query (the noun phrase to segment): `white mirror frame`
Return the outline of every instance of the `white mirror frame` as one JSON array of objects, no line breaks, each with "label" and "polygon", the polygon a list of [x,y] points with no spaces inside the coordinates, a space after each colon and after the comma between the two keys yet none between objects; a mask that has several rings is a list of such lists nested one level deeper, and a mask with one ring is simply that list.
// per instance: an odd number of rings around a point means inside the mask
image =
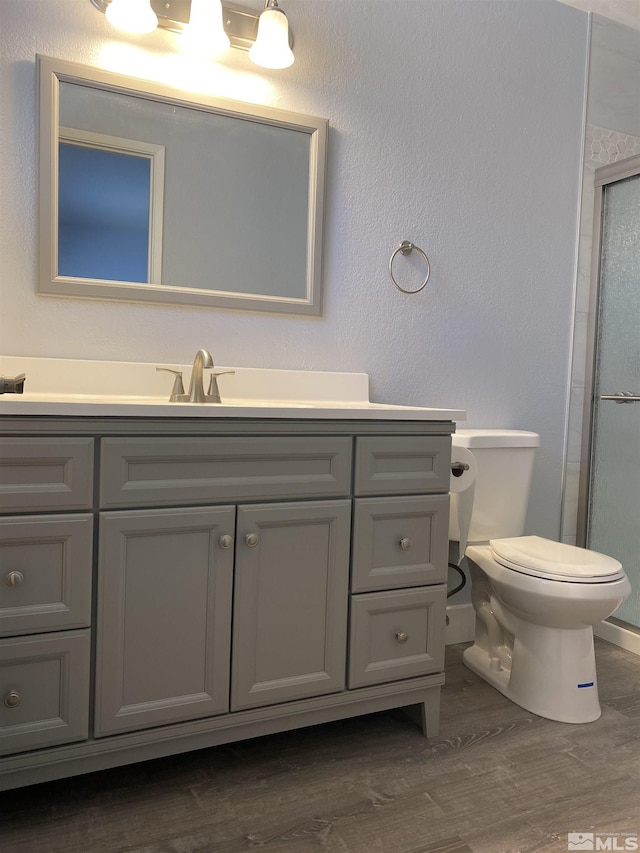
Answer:
[{"label": "white mirror frame", "polygon": [[[321,312],[322,243],[328,122],[324,119],[268,107],[201,95],[193,95],[156,83],[44,56],[38,56],[39,106],[39,243],[40,253],[39,290],[40,294],[81,298],[235,309],[288,314],[320,316]],[[59,82],[67,82],[266,124],[308,134],[310,144],[306,268],[306,296],[298,298],[174,286],[65,277],[58,275],[58,186]]]}]

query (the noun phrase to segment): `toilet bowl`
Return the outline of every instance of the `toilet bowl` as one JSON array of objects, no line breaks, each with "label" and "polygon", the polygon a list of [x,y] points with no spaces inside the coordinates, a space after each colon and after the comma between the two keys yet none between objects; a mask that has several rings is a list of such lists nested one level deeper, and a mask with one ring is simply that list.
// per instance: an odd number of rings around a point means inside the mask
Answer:
[{"label": "toilet bowl", "polygon": [[[612,614],[630,592],[630,584],[620,563],[609,556],[535,536],[522,536],[537,437],[534,433],[500,430],[463,430],[453,436],[453,462],[457,445],[469,448],[477,462],[477,476],[467,552],[472,583],[471,598],[476,617],[474,643],[462,653],[465,665],[525,710],[553,720],[570,723],[590,723],[600,716],[592,627]],[[461,524],[454,501],[450,520],[450,539],[455,539]]]},{"label": "toilet bowl", "polygon": [[[563,722],[578,723],[595,721],[601,713],[598,697],[592,626],[611,615],[630,592],[630,584],[619,563],[610,557],[537,537],[532,536],[490,541],[489,546],[470,546],[465,553],[471,562],[473,605],[480,623],[473,645],[463,653],[464,663],[518,705],[541,716]],[[555,562],[544,565],[552,554]]]}]

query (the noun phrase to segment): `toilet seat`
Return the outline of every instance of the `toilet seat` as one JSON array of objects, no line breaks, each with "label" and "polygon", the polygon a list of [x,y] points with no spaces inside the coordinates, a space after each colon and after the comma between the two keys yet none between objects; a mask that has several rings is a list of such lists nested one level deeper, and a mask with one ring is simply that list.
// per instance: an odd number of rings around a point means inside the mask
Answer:
[{"label": "toilet seat", "polygon": [[602,583],[614,581],[624,577],[622,565],[615,559],[597,552],[534,536],[524,536],[511,538],[490,540],[489,544],[491,548],[493,558],[502,566],[524,574],[557,582],[590,583]]}]

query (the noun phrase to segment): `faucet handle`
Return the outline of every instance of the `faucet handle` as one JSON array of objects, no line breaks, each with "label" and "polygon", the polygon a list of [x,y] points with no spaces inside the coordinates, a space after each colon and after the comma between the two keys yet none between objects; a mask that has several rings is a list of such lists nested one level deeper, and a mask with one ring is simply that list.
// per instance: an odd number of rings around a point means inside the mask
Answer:
[{"label": "faucet handle", "polygon": [[169,400],[169,402],[184,402],[188,400],[188,395],[185,393],[182,376],[182,371],[161,367],[156,367],[156,371],[160,372],[162,371],[172,373],[175,377],[173,386]]},{"label": "faucet handle", "polygon": [[235,375],[235,370],[228,370],[226,371],[212,372],[210,376],[210,382],[206,397],[206,402],[217,403],[222,403],[217,382],[217,377],[226,374]]}]

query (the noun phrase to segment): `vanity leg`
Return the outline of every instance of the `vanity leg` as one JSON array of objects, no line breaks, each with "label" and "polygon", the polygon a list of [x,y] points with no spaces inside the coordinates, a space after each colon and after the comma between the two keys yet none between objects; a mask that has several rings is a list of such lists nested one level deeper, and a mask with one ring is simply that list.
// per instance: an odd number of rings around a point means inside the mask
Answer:
[{"label": "vanity leg", "polygon": [[440,685],[430,690],[425,700],[421,705],[422,731],[425,738],[436,737],[439,733],[440,705]]},{"label": "vanity leg", "polygon": [[437,737],[439,730],[440,704],[440,685],[430,689],[426,695],[425,701],[417,705],[409,706],[403,709],[406,714],[411,718],[422,731],[425,738]]}]

